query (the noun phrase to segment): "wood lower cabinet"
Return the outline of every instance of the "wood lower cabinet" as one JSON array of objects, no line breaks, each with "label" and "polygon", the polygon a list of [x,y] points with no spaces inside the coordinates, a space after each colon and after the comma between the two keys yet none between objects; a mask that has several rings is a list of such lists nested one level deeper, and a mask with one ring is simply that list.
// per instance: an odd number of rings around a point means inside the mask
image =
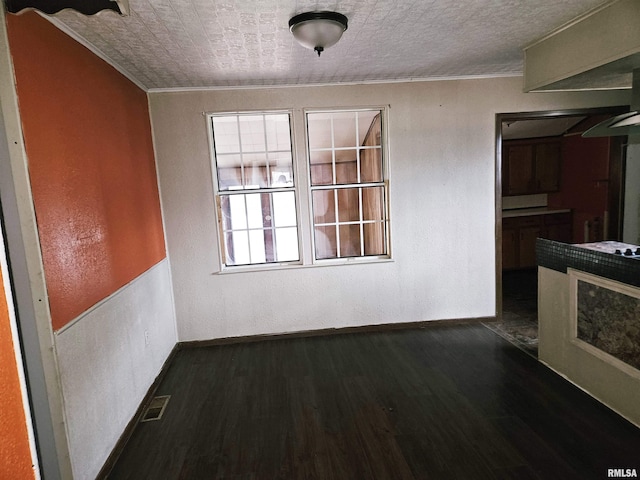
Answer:
[{"label": "wood lower cabinet", "polygon": [[536,258],[535,249],[536,239],[540,237],[567,243],[571,242],[571,213],[567,212],[502,218],[502,268],[506,270],[522,268],[530,268],[536,266]]}]

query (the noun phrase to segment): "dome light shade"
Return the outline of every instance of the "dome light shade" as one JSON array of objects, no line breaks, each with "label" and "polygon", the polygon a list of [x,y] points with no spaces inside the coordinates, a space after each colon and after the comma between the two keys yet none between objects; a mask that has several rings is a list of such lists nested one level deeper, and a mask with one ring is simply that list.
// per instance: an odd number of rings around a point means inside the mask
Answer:
[{"label": "dome light shade", "polygon": [[347,28],[347,17],[337,12],[323,11],[314,11],[299,14],[293,17],[289,21],[290,30],[295,38],[303,47],[311,49],[317,52],[318,56],[327,48],[330,47],[339,41],[343,33]]}]

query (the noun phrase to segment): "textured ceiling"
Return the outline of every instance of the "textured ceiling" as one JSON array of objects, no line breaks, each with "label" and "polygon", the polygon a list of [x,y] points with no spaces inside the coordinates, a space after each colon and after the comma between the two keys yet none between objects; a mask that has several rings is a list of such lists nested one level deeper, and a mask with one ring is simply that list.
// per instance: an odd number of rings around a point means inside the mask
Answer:
[{"label": "textured ceiling", "polygon": [[[347,0],[322,2],[313,0],[130,0],[130,16],[122,17],[107,11],[88,17],[67,9],[49,19],[82,41],[145,89],[314,84],[364,82],[475,76],[518,75],[522,73],[523,47],[578,16],[606,2],[594,0]],[[335,10],[348,16],[350,26],[338,44],[325,51],[320,58],[297,44],[288,30],[288,19],[295,14],[313,10]]]}]

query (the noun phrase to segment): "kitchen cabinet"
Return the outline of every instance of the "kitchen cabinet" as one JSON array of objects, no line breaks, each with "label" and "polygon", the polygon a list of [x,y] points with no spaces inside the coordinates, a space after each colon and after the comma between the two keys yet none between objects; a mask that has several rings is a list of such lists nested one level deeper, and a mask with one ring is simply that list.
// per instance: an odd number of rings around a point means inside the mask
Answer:
[{"label": "kitchen cabinet", "polygon": [[503,145],[502,166],[502,188],[504,196],[523,195],[553,192],[560,190],[561,148],[560,140],[555,139],[529,139],[525,140],[504,141]]},{"label": "kitchen cabinet", "polygon": [[569,243],[571,239],[571,212],[566,212],[550,213],[514,216],[504,216],[502,223],[502,268],[506,270],[522,268],[530,268],[536,266],[535,245],[538,237]]}]

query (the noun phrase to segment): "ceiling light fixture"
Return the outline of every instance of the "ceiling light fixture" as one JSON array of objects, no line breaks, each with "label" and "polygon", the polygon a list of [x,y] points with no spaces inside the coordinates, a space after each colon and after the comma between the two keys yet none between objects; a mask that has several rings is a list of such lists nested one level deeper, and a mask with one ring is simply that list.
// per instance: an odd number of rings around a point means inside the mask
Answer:
[{"label": "ceiling light fixture", "polygon": [[343,33],[347,28],[347,17],[337,12],[325,11],[314,11],[303,13],[296,15],[289,20],[289,24],[290,30],[295,38],[303,47],[311,49],[317,52],[319,57],[326,48],[330,47],[339,41]]}]

